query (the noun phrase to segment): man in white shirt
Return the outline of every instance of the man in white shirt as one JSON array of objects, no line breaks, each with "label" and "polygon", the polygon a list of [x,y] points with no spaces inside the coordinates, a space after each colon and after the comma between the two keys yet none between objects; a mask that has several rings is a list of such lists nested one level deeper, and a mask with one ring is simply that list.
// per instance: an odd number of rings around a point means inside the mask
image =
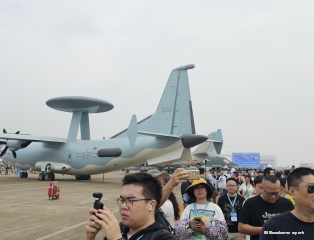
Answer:
[{"label": "man in white shirt", "polygon": [[216,180],[218,184],[219,192],[220,196],[222,196],[226,194],[227,193],[226,188],[226,177],[224,175],[224,171],[222,170],[221,169],[220,174],[217,179],[218,180]]}]

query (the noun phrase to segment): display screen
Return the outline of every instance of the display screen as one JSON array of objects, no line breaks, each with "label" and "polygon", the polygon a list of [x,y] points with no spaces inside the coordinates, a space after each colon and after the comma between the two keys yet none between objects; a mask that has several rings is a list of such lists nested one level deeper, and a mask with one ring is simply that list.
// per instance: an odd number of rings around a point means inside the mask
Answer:
[{"label": "display screen", "polygon": [[232,153],[232,159],[235,164],[237,164],[238,167],[243,168],[260,168],[260,153]]}]

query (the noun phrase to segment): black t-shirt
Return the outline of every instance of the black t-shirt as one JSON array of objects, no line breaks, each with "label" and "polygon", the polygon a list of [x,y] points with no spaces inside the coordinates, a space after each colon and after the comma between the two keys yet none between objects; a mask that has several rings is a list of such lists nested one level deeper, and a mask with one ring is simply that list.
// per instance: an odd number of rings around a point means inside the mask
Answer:
[{"label": "black t-shirt", "polygon": [[290,212],[286,212],[279,215],[273,217],[267,221],[265,223],[261,232],[259,240],[310,240],[314,239],[314,222],[310,223],[301,221],[297,218]]},{"label": "black t-shirt", "polygon": [[[243,203],[245,200],[243,197],[237,194],[236,202],[235,202],[234,206],[234,210],[237,214],[238,221],[236,222],[232,222],[231,219],[231,213],[233,210],[232,206],[226,194],[220,197],[218,201],[218,205],[221,209],[223,213],[227,224],[228,230],[228,232],[234,233],[238,232],[238,227],[239,215],[240,215]],[[233,203],[235,197],[230,197],[231,202]]]},{"label": "black t-shirt", "polygon": [[[264,201],[262,197],[260,195],[253,197],[246,200],[243,207],[239,218],[239,222],[253,226],[262,227],[265,221],[274,216],[284,212],[292,210],[294,208],[291,201],[282,197],[280,197],[275,203],[271,203]],[[251,235],[251,240],[259,240],[259,235]]]}]

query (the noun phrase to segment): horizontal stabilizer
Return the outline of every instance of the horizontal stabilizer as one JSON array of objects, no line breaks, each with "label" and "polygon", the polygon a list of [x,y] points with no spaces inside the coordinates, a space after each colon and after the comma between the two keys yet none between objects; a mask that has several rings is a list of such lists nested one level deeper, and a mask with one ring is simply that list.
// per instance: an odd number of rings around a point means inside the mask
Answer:
[{"label": "horizontal stabilizer", "polygon": [[192,158],[190,149],[189,149],[182,148],[178,149],[160,156],[147,160],[147,164],[150,165],[158,165],[170,163],[180,161],[184,161]]},{"label": "horizontal stabilizer", "polygon": [[168,134],[156,133],[149,132],[139,131],[138,132],[139,134],[151,136],[160,137],[166,137],[177,138],[179,139],[183,137],[180,136]]},{"label": "horizontal stabilizer", "polygon": [[194,134],[185,134],[181,136],[165,134],[156,133],[152,133],[140,131],[138,132],[141,134],[158,137],[165,137],[176,138],[181,139],[182,143],[182,145],[186,148],[191,148],[207,140],[208,138],[207,136]]}]

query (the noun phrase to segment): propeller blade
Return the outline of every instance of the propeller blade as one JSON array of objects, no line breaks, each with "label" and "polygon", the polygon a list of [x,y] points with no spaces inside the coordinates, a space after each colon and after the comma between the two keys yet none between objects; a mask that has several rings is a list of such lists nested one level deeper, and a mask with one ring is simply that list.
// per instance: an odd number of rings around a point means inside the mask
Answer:
[{"label": "propeller blade", "polygon": [[2,157],[6,152],[8,148],[9,147],[5,147],[3,151],[1,152],[0,156]]},{"label": "propeller blade", "polygon": [[26,148],[32,141],[27,141],[26,143],[22,143],[21,146],[22,148]]},{"label": "propeller blade", "polygon": [[3,133],[7,133],[5,129],[3,129]]},{"label": "propeller blade", "polygon": [[17,156],[15,151],[12,151],[12,153],[14,157],[15,159],[16,157]]}]

